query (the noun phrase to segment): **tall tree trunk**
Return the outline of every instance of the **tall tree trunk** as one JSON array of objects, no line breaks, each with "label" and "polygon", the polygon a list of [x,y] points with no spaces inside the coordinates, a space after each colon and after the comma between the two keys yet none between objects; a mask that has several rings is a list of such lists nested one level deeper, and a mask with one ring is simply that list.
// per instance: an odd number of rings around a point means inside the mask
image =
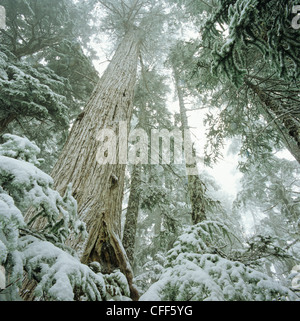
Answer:
[{"label": "tall tree trunk", "polygon": [[245,82],[248,87],[257,95],[261,102],[263,106],[265,111],[264,116],[268,119],[275,125],[279,124],[279,129],[283,124],[284,128],[279,133],[283,139],[285,146],[297,161],[300,163],[300,134],[299,127],[297,123],[293,118],[285,109],[281,107],[279,103],[273,99],[262,90],[259,86],[254,84],[245,77]]},{"label": "tall tree trunk", "polygon": [[124,229],[123,238],[122,242],[132,267],[134,260],[134,253],[136,236],[137,222],[139,210],[140,198],[140,187],[139,187],[141,180],[141,166],[139,163],[138,165],[134,165],[132,173],[132,177],[130,190],[130,194],[128,202],[128,206],[126,214],[126,219]]},{"label": "tall tree trunk", "polygon": [[[52,174],[57,191],[63,195],[68,184],[72,183],[73,195],[77,201],[79,218],[86,223],[88,235],[87,241],[83,243],[74,238],[69,241],[70,245],[78,251],[82,262],[86,264],[95,261],[100,263],[104,273],[109,273],[118,267],[125,275],[129,283],[132,299],[137,300],[139,295],[132,283],[132,271],[125,251],[121,242],[121,216],[126,160],[119,159],[118,152],[116,156],[116,164],[108,164],[102,165],[97,162],[96,157],[101,143],[97,138],[100,131],[108,128],[116,132],[117,141],[116,152],[124,143],[127,151],[127,140],[133,107],[133,100],[139,50],[139,38],[136,30],[131,30],[125,36],[108,67],[93,92],[85,108],[83,115],[75,121],[68,139],[54,168]],[[127,123],[126,134],[119,132],[119,124],[122,121]],[[42,227],[43,223],[39,222],[38,227]]]},{"label": "tall tree trunk", "polygon": [[154,233],[153,246],[152,257],[154,257],[157,252],[162,249],[161,243],[161,239],[162,221],[162,212],[160,207],[158,204],[153,207],[154,221]]},{"label": "tall tree trunk", "polygon": [[[188,186],[188,190],[192,208],[192,221],[194,225],[206,219],[205,196],[205,187],[200,178],[197,168],[196,162],[190,165],[186,163],[187,170]],[[190,143],[187,144],[192,147],[192,141],[189,130],[188,121],[185,108],[183,91],[181,87],[180,80],[178,72],[174,66],[173,70],[174,72],[175,84],[179,102],[180,109],[180,113],[182,128],[181,126],[183,135],[188,136],[183,140]],[[189,167],[193,169],[193,175],[189,175]]]}]

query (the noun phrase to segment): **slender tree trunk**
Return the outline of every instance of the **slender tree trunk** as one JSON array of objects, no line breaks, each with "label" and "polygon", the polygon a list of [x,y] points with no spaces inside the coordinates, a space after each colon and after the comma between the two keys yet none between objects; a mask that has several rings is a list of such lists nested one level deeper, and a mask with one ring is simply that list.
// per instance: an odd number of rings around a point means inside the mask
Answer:
[{"label": "slender tree trunk", "polygon": [[[126,219],[123,234],[123,238],[122,242],[132,267],[134,262],[134,257],[136,238],[137,223],[139,210],[141,190],[140,189],[142,170],[142,164],[134,164],[131,176],[131,181],[130,194],[128,202],[128,206],[126,214]],[[138,116],[140,129],[141,128],[145,130],[149,133],[147,126],[147,122],[145,108],[147,101],[145,101],[140,107]],[[142,76],[144,83],[146,89],[147,88],[147,84],[145,76],[146,71],[140,54],[139,56]]]},{"label": "slender tree trunk", "polygon": [[134,260],[134,253],[136,236],[137,222],[139,210],[140,198],[140,187],[139,187],[141,179],[141,164],[137,165],[134,165],[132,173],[132,178],[131,183],[130,194],[128,202],[128,206],[126,214],[126,219],[124,229],[123,238],[122,242],[132,267]]},{"label": "slender tree trunk", "polygon": [[[68,184],[72,183],[73,189],[73,195],[77,201],[79,218],[85,222],[89,236],[85,244],[74,238],[69,240],[69,244],[78,251],[82,262],[86,264],[95,261],[100,263],[104,273],[109,273],[118,267],[125,275],[129,283],[132,299],[137,300],[139,295],[132,283],[132,271],[125,251],[121,242],[121,217],[125,170],[125,163],[116,156],[116,164],[101,165],[95,160],[101,143],[97,139],[100,130],[111,128],[116,134],[117,140],[116,152],[123,143],[127,149],[127,140],[128,134],[119,136],[119,121],[127,121],[127,133],[132,115],[134,91],[139,51],[139,39],[135,30],[131,30],[123,39],[107,69],[101,78],[85,108],[83,116],[74,123],[70,135],[54,168],[52,174],[57,191],[63,195]],[[40,223],[38,227],[42,227],[44,223]]]},{"label": "slender tree trunk", "polygon": [[273,99],[264,92],[259,86],[254,84],[245,77],[245,82],[248,87],[256,94],[262,103],[264,108],[268,111],[265,112],[267,118],[272,118],[269,120],[275,124],[284,125],[284,129],[280,129],[286,132],[286,135],[282,132],[279,133],[282,137],[286,147],[297,161],[300,163],[300,137],[299,126],[290,114],[286,112],[286,110],[280,106],[280,104]]},{"label": "slender tree trunk", "polygon": [[[192,221],[194,225],[206,219],[205,196],[205,187],[200,178],[199,173],[195,175],[189,175],[188,168],[187,168],[188,190],[192,208]],[[185,141],[189,140],[190,141],[189,145],[192,146],[192,141],[189,130],[188,121],[185,108],[183,92],[179,81],[179,77],[178,73],[175,68],[173,68],[176,88],[177,93],[179,102],[180,109],[180,113],[182,128],[183,135],[188,135],[188,137],[185,137]],[[197,163],[190,165],[186,164],[186,167],[193,167],[196,169]],[[184,132],[185,128],[187,130]]]},{"label": "slender tree trunk", "polygon": [[162,221],[162,212],[158,204],[153,207],[153,213],[155,218],[154,223],[154,237],[153,244],[154,244],[153,248],[152,257],[161,249],[161,239]]}]

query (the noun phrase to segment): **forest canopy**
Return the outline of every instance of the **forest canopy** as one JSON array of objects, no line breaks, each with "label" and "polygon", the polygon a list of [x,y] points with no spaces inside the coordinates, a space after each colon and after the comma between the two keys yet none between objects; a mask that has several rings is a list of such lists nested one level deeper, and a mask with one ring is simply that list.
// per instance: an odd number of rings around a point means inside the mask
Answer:
[{"label": "forest canopy", "polygon": [[293,0],[193,0],[0,0],[0,301],[300,301],[300,2]]}]

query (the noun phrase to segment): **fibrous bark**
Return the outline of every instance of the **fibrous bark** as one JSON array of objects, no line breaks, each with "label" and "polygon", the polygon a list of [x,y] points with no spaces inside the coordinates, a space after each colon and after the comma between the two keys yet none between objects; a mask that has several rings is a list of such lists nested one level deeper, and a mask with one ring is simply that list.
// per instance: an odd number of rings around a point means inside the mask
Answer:
[{"label": "fibrous bark", "polygon": [[140,198],[140,187],[139,187],[141,180],[141,165],[134,165],[132,173],[131,185],[130,189],[130,193],[126,215],[126,218],[122,242],[130,262],[133,267],[136,234],[138,214],[139,210]]}]

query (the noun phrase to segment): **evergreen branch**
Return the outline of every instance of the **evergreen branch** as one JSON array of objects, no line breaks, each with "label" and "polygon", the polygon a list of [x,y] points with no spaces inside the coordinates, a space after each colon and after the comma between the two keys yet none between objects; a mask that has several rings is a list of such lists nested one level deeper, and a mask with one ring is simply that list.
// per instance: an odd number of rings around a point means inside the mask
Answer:
[{"label": "evergreen branch", "polygon": [[75,70],[75,74],[76,73],[86,78],[95,84],[97,84],[97,81],[94,80],[88,76],[81,73]]}]

